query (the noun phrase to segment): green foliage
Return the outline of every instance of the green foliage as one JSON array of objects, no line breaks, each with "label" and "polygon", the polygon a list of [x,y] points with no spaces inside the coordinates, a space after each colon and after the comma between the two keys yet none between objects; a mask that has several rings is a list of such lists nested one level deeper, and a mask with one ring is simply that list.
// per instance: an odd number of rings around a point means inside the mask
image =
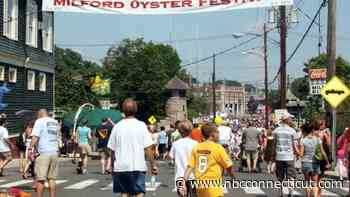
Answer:
[{"label": "green foliage", "polygon": [[256,100],[255,100],[253,96],[251,96],[249,100],[247,106],[248,104],[248,110],[249,114],[255,114],[257,110],[258,106],[258,104]]},{"label": "green foliage", "polygon": [[252,93],[256,91],[256,87],[251,84],[245,84],[244,86],[246,91],[250,93]]},{"label": "green foliage", "polygon": [[166,83],[178,73],[180,78],[184,78],[185,72],[181,70],[180,59],[175,49],[168,45],[158,44],[150,42],[146,42],[142,39],[133,40],[127,39],[120,44],[109,49],[103,63],[106,77],[107,76],[112,80],[111,85],[111,92],[112,96],[121,102],[128,97],[133,97],[138,101],[140,118],[145,119],[151,115],[164,116],[165,114],[165,102],[167,98],[167,92],[165,88]]},{"label": "green foliage", "polygon": [[239,82],[234,80],[220,80],[216,81],[217,86],[218,85],[222,85],[225,84],[229,86],[237,86],[241,87],[243,85]]},{"label": "green foliage", "polygon": [[[321,108],[321,98],[312,97],[309,102],[305,109],[305,118],[309,120],[314,120],[320,118],[325,111]],[[350,103],[348,98],[344,103],[339,106],[337,110],[338,112],[337,125],[337,131],[342,132],[347,125],[350,117]],[[341,57],[338,57],[336,61],[337,70],[336,71],[336,75],[342,79],[349,87],[350,83],[350,67],[349,63]],[[327,68],[328,63],[327,62],[327,54],[321,54],[320,56],[311,58],[309,61],[304,64],[306,70],[316,68]],[[298,91],[292,92],[298,96],[297,92],[302,93],[307,91],[302,89],[308,86],[307,80],[301,80],[296,83],[294,88]]]},{"label": "green foliage", "polygon": [[291,85],[291,90],[293,94],[297,97],[302,100],[305,100],[307,97],[309,93],[309,83],[307,78],[306,77],[302,77],[294,80]]},{"label": "green foliage", "polygon": [[190,90],[187,94],[188,102],[188,119],[191,120],[200,116],[200,114],[205,115],[203,114],[208,114],[208,105],[207,100],[200,97],[195,97]]},{"label": "green foliage", "polygon": [[56,47],[55,50],[55,59],[56,63],[55,74],[55,106],[68,111],[75,109],[82,104],[86,102],[96,102],[96,98],[90,91],[90,86],[88,76],[101,72],[101,67],[94,63],[87,61],[83,60],[82,56],[77,52],[70,49],[64,49]]}]

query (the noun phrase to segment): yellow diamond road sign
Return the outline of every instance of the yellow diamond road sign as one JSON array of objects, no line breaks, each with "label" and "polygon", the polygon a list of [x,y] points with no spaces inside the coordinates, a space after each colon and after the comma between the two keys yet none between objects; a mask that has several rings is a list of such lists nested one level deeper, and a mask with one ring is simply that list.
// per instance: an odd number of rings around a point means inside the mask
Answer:
[{"label": "yellow diamond road sign", "polygon": [[339,78],[335,76],[327,83],[324,86],[321,90],[320,92],[323,97],[333,108],[337,108],[350,94],[350,90],[349,89]]},{"label": "yellow diamond road sign", "polygon": [[154,124],[158,121],[157,120],[154,116],[152,116],[148,119],[149,123]]}]

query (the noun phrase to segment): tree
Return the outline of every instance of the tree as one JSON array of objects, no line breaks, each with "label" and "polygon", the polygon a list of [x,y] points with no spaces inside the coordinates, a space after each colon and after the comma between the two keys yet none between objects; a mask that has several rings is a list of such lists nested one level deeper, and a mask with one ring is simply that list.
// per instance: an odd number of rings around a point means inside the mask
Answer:
[{"label": "tree", "polygon": [[70,49],[64,49],[57,47],[55,49],[55,59],[56,63],[55,72],[55,106],[63,109],[67,111],[70,111],[75,109],[82,104],[87,102],[96,103],[96,99],[94,95],[90,92],[90,86],[88,78],[91,75],[101,72],[101,67],[94,63],[87,61],[83,60],[81,54]]},{"label": "tree", "polygon": [[294,80],[291,85],[291,90],[293,94],[297,97],[302,100],[305,100],[307,97],[309,93],[309,83],[307,78],[306,77],[302,77]]},{"label": "tree", "polygon": [[[321,106],[321,98],[311,97],[308,104],[305,109],[305,118],[308,120],[313,120],[317,119],[322,116],[323,110],[320,110]],[[338,112],[341,116],[337,118],[338,132],[342,132],[347,125],[347,121],[350,117],[350,103],[348,99],[342,103],[338,108]],[[345,60],[341,57],[338,57],[336,61],[337,70],[336,71],[336,75],[342,79],[349,87],[350,83],[350,63]],[[327,62],[327,54],[321,54],[320,56],[314,57],[307,61],[304,65],[305,66],[304,70],[306,73],[310,69],[323,68],[327,68],[328,63]],[[305,88],[309,86],[307,80],[300,80],[294,83],[294,89],[292,84],[292,88],[295,92],[293,92],[296,96],[298,91],[301,95],[301,93],[305,93],[305,95],[309,95]]]},{"label": "tree", "polygon": [[201,116],[199,115],[204,115],[208,114],[208,104],[207,100],[200,97],[194,96],[192,92],[190,91],[189,90],[187,94],[188,102],[188,119],[190,120],[194,118]]},{"label": "tree", "polygon": [[245,91],[249,93],[252,93],[256,91],[256,87],[251,84],[245,84],[244,87],[245,87]]},{"label": "tree", "polygon": [[248,110],[249,114],[255,114],[257,110],[258,106],[258,104],[252,95],[249,100],[247,106],[248,104]]},{"label": "tree", "polygon": [[181,79],[185,73],[181,68],[180,64],[181,62],[176,50],[169,45],[157,44],[150,42],[146,42],[142,39],[131,40],[129,39],[125,39],[118,45],[114,46],[109,49],[103,62],[103,66],[105,70],[105,74],[112,80],[111,86],[112,88],[111,93],[113,97],[117,98],[120,102],[128,97],[133,97],[138,101],[140,118],[144,120],[148,118],[150,115],[163,116],[165,115],[165,102],[167,98],[165,87],[166,83],[178,73]]},{"label": "tree", "polygon": [[236,86],[240,87],[242,86],[240,82],[233,80],[217,80],[216,83],[218,85],[222,85],[224,84],[230,86]]}]

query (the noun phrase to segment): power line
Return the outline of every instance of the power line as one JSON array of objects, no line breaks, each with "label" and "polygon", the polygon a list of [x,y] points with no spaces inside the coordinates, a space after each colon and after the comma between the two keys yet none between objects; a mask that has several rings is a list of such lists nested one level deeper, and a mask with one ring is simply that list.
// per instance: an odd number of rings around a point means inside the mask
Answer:
[{"label": "power line", "polygon": [[[240,47],[253,41],[254,40],[255,40],[259,37],[252,37],[254,38],[249,39],[238,44],[234,46],[221,51],[217,53],[214,54],[217,56],[222,55],[232,50]],[[205,57],[197,61],[192,62],[187,64],[182,65],[183,68],[185,68],[193,65],[196,64],[206,61],[210,59],[212,59],[213,56],[207,56],[209,57]]]},{"label": "power line", "polygon": [[[327,0],[323,0],[322,4],[321,5],[313,18],[312,22],[310,24],[300,40],[296,47],[293,51],[292,53],[287,60],[286,63],[289,63],[294,56],[297,52],[301,46],[311,29],[317,18],[325,4],[326,4]],[[281,71],[281,67],[280,67],[276,75],[272,81],[271,80],[270,84],[274,83],[277,79]]]}]

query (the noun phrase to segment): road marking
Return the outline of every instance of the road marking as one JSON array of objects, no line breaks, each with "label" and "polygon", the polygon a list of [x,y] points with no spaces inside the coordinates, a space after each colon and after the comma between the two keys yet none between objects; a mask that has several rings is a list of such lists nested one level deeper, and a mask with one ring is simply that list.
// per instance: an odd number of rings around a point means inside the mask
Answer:
[{"label": "road marking", "polygon": [[245,187],[241,188],[243,189],[245,193],[250,194],[264,195],[265,193],[264,191],[257,187]]},{"label": "road marking", "polygon": [[[302,196],[302,194],[297,191],[293,189],[292,190],[292,195],[298,196]],[[284,195],[288,195],[289,193],[289,189],[285,187],[284,186],[282,190]]]},{"label": "road marking", "polygon": [[155,183],[155,187],[153,187],[151,186],[151,182],[147,182],[145,183],[146,187],[146,191],[156,191],[159,186],[161,185],[161,182],[157,182]]},{"label": "road marking", "polygon": [[99,180],[93,179],[87,179],[89,180],[82,181],[72,185],[64,188],[65,189],[72,189],[76,190],[79,189],[83,189],[98,182],[99,182]]},{"label": "road marking", "polygon": [[321,195],[322,196],[340,196],[337,194],[326,190],[322,190]]},{"label": "road marking", "polygon": [[32,181],[34,180],[23,180],[19,181],[13,182],[6,184],[0,186],[2,188],[9,188],[18,186],[23,185],[30,183],[34,182]]},{"label": "road marking", "polygon": [[[56,185],[62,184],[68,181],[66,180],[56,180]],[[48,182],[45,182],[45,187],[48,188],[49,186],[48,187]]]},{"label": "road marking", "polygon": [[101,188],[102,191],[109,190],[111,190],[113,187],[113,183],[111,183],[105,187]]}]

